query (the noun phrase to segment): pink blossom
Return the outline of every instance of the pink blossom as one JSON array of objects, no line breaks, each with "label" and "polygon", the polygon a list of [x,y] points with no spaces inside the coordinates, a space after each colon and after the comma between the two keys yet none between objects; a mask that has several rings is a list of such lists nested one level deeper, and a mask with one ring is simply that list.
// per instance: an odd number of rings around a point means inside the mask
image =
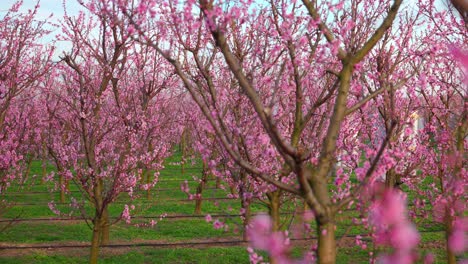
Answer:
[{"label": "pink blossom", "polygon": [[54,214],[59,215],[60,215],[60,212],[56,207],[55,203],[52,201],[53,202],[49,202],[48,205],[49,208]]},{"label": "pink blossom", "polygon": [[404,250],[407,249],[416,247],[419,242],[420,238],[420,237],[415,226],[405,221],[404,222],[399,224],[395,226],[390,238],[391,244],[396,248]]},{"label": "pink blossom", "polygon": [[468,70],[468,52],[464,51],[461,49],[455,46],[451,46],[450,49],[451,52],[454,57],[459,61],[460,61],[463,68],[466,73]]},{"label": "pink blossom", "polygon": [[443,197],[438,197],[434,203],[433,212],[434,220],[440,223],[442,223],[444,220],[446,212],[446,207],[448,203],[447,199]]},{"label": "pink blossom", "polygon": [[141,15],[142,15],[147,12],[148,8],[147,4],[143,1],[138,5],[137,10],[137,12]]},{"label": "pink blossom", "polygon": [[454,222],[453,226],[453,230],[449,237],[448,244],[451,250],[456,253],[462,253],[467,249],[468,243],[468,237],[466,236],[466,232],[468,229],[467,221],[468,223],[468,218],[463,218],[465,219],[458,219]]},{"label": "pink blossom", "polygon": [[189,184],[188,186],[188,182],[186,179],[181,185],[181,191],[187,193],[190,191]]},{"label": "pink blossom", "polygon": [[133,25],[129,25],[127,30],[129,35],[131,35],[135,33],[136,31],[135,27]]},{"label": "pink blossom", "polygon": [[379,257],[379,263],[384,264],[397,264],[395,263],[402,264],[410,264],[414,263],[414,258],[412,255],[408,254],[402,254],[398,252],[397,253],[390,255],[386,255]]},{"label": "pink blossom", "polygon": [[256,253],[255,252],[251,247],[248,247],[247,250],[249,254],[249,259],[252,264],[256,264],[261,262],[262,260],[263,262],[263,257],[259,255]]},{"label": "pink blossom", "polygon": [[423,261],[424,264],[430,264],[434,263],[435,259],[433,254],[431,253],[429,253],[425,255]]},{"label": "pink blossom", "polygon": [[212,220],[212,216],[209,214],[205,216],[205,221],[207,222],[211,222]]},{"label": "pink blossom", "polygon": [[315,219],[315,215],[313,211],[311,210],[306,210],[304,213],[303,217],[304,221],[310,221]]},{"label": "pink blossom", "polygon": [[457,230],[453,232],[452,233],[449,238],[448,242],[449,246],[452,251],[457,253],[461,253],[465,250],[467,242],[466,240],[467,240],[463,231],[461,230]]},{"label": "pink blossom", "polygon": [[131,219],[129,207],[130,206],[126,205],[125,204],[124,209],[121,214],[121,216],[122,220],[123,220],[128,224],[132,223],[131,222]]},{"label": "pink blossom", "polygon": [[[281,259],[287,260],[286,254],[289,248],[287,240],[282,232],[272,232],[272,222],[269,216],[265,215],[259,215],[254,218],[251,223],[247,230],[250,240],[250,244],[255,248],[268,251],[270,255],[274,256]],[[287,261],[282,263],[288,263]]]},{"label": "pink blossom", "polygon": [[373,218],[373,222],[379,225],[386,226],[402,222],[405,218],[406,211],[406,207],[405,202],[400,194],[393,191],[386,191],[383,196],[381,200],[376,202],[373,206],[373,212],[372,216]]},{"label": "pink blossom", "polygon": [[216,220],[213,222],[213,225],[214,229],[221,229],[224,225],[224,223],[220,222],[222,221]]},{"label": "pink blossom", "polygon": [[416,247],[420,240],[420,237],[414,225],[406,218],[406,206],[405,201],[401,193],[395,190],[385,190],[382,196],[382,198],[374,203],[371,210],[371,220],[376,229],[376,243],[393,247],[394,251],[392,254],[381,257],[381,263],[412,263],[414,258],[411,250]]},{"label": "pink blossom", "polygon": [[321,232],[321,233],[324,237],[327,233],[327,230],[325,229],[324,228]]},{"label": "pink blossom", "polygon": [[243,215],[246,213],[246,209],[242,207],[243,208],[240,208],[239,212],[242,216]]}]

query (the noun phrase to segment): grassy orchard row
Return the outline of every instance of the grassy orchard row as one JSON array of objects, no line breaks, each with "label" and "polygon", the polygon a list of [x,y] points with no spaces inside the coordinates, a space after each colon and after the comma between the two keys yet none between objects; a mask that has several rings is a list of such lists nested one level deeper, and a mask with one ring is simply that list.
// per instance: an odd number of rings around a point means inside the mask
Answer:
[{"label": "grassy orchard row", "polygon": [[[147,224],[152,219],[134,219],[130,225],[120,223],[111,227],[111,242],[129,242],[150,240],[169,241],[178,241],[215,238],[231,238],[239,235],[231,231],[216,230],[202,218],[193,220],[188,219],[180,220],[164,219],[160,221],[159,216],[165,214],[182,214],[189,215],[193,213],[194,207],[193,203],[175,201],[167,202],[168,199],[186,199],[187,195],[180,191],[180,184],[184,179],[188,180],[191,189],[196,189],[197,183],[190,177],[201,172],[195,165],[185,169],[186,173],[182,175],[178,165],[170,165],[173,160],[169,159],[166,163],[166,169],[161,172],[161,181],[152,192],[151,199],[146,199],[146,193],[134,203],[138,206],[133,213],[137,215],[152,216],[159,222],[153,227],[146,226],[140,227],[132,225],[138,223]],[[103,249],[102,263],[140,263],[152,260],[156,263],[189,263],[195,258],[197,263],[203,263],[204,258],[210,263],[218,263],[222,260],[228,263],[244,263],[248,260],[247,253],[244,247],[232,248],[182,249],[159,249],[137,248],[121,255],[109,254],[105,255],[107,249]],[[68,222],[19,222],[0,234],[0,244],[7,245],[22,243],[34,244],[47,242],[52,243],[89,242],[90,230],[84,221],[77,221]],[[17,184],[13,185],[5,197],[13,205],[3,217],[5,219],[19,217],[29,219],[44,217],[54,218],[58,217],[47,207],[47,202],[58,201],[59,197],[58,191],[53,191],[54,182],[42,183],[42,179],[37,176],[32,178],[24,185]],[[88,259],[88,249],[80,253],[61,255],[50,254],[46,252],[34,252],[21,257],[21,263],[86,263]],[[122,211],[124,202],[131,202],[125,197],[120,197],[120,203],[113,204],[110,208],[111,217],[117,217]],[[212,189],[205,190],[205,195],[209,196],[223,197],[224,191],[220,189],[213,190],[215,182],[210,181],[207,187]],[[221,207],[215,206],[212,201],[203,202],[203,212],[222,212]],[[41,164],[38,160],[31,165],[31,175],[41,175]],[[2,257],[0,263],[17,263],[18,257]],[[57,208],[66,214],[70,210],[68,206],[58,204]],[[70,184],[70,189],[76,196],[78,189],[74,184]],[[230,201],[231,207],[238,210],[238,203]],[[34,202],[38,205],[21,205]],[[86,210],[92,211],[92,207],[86,206]],[[53,168],[49,166],[47,170],[50,172]],[[223,203],[222,207],[230,206]],[[80,217],[78,212],[74,217]],[[71,197],[67,195],[67,202]],[[162,188],[167,190],[157,191]]]},{"label": "grassy orchard row", "polygon": [[[194,215],[194,202],[183,202],[187,195],[180,190],[180,183],[186,178],[192,191],[196,189],[197,183],[191,180],[193,175],[201,175],[198,164],[186,168],[186,173],[182,175],[180,166],[170,164],[181,157],[177,154],[166,161],[166,169],[161,172],[160,181],[155,187],[149,200],[144,195],[134,203],[138,206],[133,213],[134,217],[143,216],[153,216],[158,223],[152,227],[148,225],[151,219],[132,218],[132,224],[119,223],[111,227],[111,243],[178,242],[187,242],[225,239],[232,240],[241,240],[241,234],[233,231],[236,226],[240,226],[241,222],[237,216],[240,204],[239,200],[219,200],[217,207],[214,201],[204,201],[202,207],[203,214],[232,214],[232,217],[222,218],[229,226],[229,230],[217,230],[202,217],[189,219],[167,218],[159,221],[159,216],[164,214],[175,215]],[[35,177],[35,183],[31,181],[21,187],[20,185],[12,186],[5,198],[14,204],[2,218],[11,219],[17,217],[24,218],[25,222],[17,222],[0,234],[0,244],[3,246],[20,244],[25,245],[39,245],[43,244],[64,245],[72,243],[89,243],[91,231],[83,220],[69,221],[44,221],[28,222],[27,219],[42,218],[56,218],[57,216],[48,208],[47,203],[53,200],[58,201],[59,195],[56,191],[46,192],[53,189],[53,182],[42,183],[40,177]],[[184,248],[170,248],[140,247],[120,250],[116,252],[104,248],[101,258],[101,263],[248,263],[248,256],[244,246],[232,246],[234,247]],[[357,214],[351,210],[344,213],[339,219],[342,223],[337,231],[338,238],[344,236],[341,250],[338,259],[338,263],[359,263],[368,261],[368,253],[350,243],[355,235],[366,233],[365,229],[351,224],[351,216]],[[20,257],[22,263],[86,263],[88,259],[88,250],[76,250],[68,249],[56,252],[45,250],[24,251]],[[422,236],[421,248],[425,251],[433,252],[441,262],[444,258],[442,226],[425,220],[417,224]],[[203,193],[205,198],[226,196],[226,191],[215,188],[216,182],[210,179]],[[111,217],[118,217],[125,202],[131,202],[125,197],[121,197],[118,203],[112,204],[109,210]],[[282,219],[285,225],[293,226],[295,220],[286,212],[295,206],[290,203],[284,205]],[[18,257],[7,256],[0,258],[0,263],[17,263]],[[33,162],[30,175],[40,174],[40,162]],[[264,205],[257,202],[252,205],[252,212],[266,211]],[[57,208],[66,214],[70,210],[68,206],[58,204]],[[76,186],[70,184],[70,191],[77,191]],[[73,217],[82,217],[76,211]],[[87,211],[93,212],[91,207],[86,206]],[[294,253],[301,254],[297,248]],[[146,226],[135,226],[139,223]],[[31,205],[21,205],[27,202]],[[52,168],[48,167],[49,173]]]}]

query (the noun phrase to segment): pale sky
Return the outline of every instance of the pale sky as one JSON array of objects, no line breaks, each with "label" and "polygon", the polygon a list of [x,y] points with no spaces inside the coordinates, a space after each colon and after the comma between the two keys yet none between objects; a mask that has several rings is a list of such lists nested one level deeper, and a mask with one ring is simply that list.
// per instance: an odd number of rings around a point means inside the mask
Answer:
[{"label": "pale sky", "polygon": [[[62,19],[64,15],[64,10],[63,6],[64,0],[40,0],[40,6],[37,17],[39,20],[48,18],[52,14],[51,22],[56,23]],[[83,9],[76,0],[66,0],[65,2],[67,10],[68,15],[72,15],[76,14]],[[71,43],[62,42],[57,42],[56,45],[57,49],[54,57],[57,59],[61,55],[63,51],[68,49],[71,47]],[[17,0],[0,0],[0,18]],[[20,10],[22,11],[26,11],[29,9],[33,9],[38,1],[36,0],[23,0],[23,4]],[[43,39],[43,43],[45,44],[54,40],[56,34],[61,33],[59,28]]]},{"label": "pale sky", "polygon": [[[63,3],[65,2],[66,7],[68,15],[74,15],[83,9],[77,0],[40,0],[40,6],[37,18],[42,19],[48,18],[52,14],[53,16],[50,21],[54,23],[59,22],[63,18],[64,12]],[[0,0],[0,19],[6,11],[10,8],[12,4],[16,2],[16,0]],[[56,43],[57,49],[55,56],[56,58],[63,53],[61,52],[71,47],[70,43],[63,43]],[[23,4],[21,10],[26,11],[29,9],[33,9],[38,0],[23,0]],[[51,33],[48,37],[44,38],[44,43],[52,41],[60,29],[56,29],[56,31]],[[439,8],[445,8],[445,0],[436,0],[436,6]],[[404,1],[411,5],[415,4],[417,0]]]},{"label": "pale sky", "polygon": [[[62,17],[64,13],[63,6],[63,0],[40,0],[39,18],[47,18],[50,14],[54,14],[54,19],[58,19]],[[67,11],[70,15],[75,14],[79,11],[78,10],[82,9],[76,0],[66,0]],[[23,4],[21,10],[33,9],[38,0],[23,0]],[[16,2],[16,0],[0,0],[1,2],[0,8],[1,12],[5,12],[12,4]]]}]

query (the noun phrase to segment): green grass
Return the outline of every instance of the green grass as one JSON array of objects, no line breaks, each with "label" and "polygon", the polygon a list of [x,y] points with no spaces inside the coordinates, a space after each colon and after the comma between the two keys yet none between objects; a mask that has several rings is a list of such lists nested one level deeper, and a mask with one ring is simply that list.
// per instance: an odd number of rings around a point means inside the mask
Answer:
[{"label": "green grass", "polygon": [[[239,235],[231,231],[226,232],[223,230],[215,230],[211,224],[197,220],[171,220],[169,219],[160,221],[153,227],[148,226],[142,227],[120,223],[112,226],[110,235],[113,241],[125,241],[130,242],[134,240],[151,240],[174,241],[180,241],[194,239],[207,239],[215,237],[231,237]],[[83,220],[73,224],[60,222],[36,223],[18,223],[0,234],[0,242],[23,243],[27,243],[71,241],[77,241],[86,242],[90,241],[91,235],[91,231]]]},{"label": "green grass", "polygon": [[[106,254],[102,254],[99,263],[105,264],[138,263],[167,263],[180,264],[184,263],[203,264],[219,264],[217,263],[236,264],[249,263],[246,249],[242,247],[232,247],[230,248],[218,248],[196,249],[189,249],[185,248],[179,249],[158,249],[152,248],[140,249],[136,249],[126,253],[116,255]],[[19,263],[28,264],[65,263],[75,264],[88,263],[87,257],[78,257],[58,255],[33,254],[33,255],[18,257],[0,257],[0,262],[4,264],[15,264]]]}]

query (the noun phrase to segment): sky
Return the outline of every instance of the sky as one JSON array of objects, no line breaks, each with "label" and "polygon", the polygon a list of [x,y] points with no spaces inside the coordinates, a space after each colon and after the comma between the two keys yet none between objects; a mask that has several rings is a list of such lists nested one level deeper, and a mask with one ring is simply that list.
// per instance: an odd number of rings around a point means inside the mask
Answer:
[{"label": "sky", "polygon": [[[38,12],[37,19],[47,19],[51,15],[53,17],[49,20],[53,23],[57,23],[63,18],[64,14],[64,10],[63,6],[64,0],[39,0],[40,6]],[[84,9],[80,5],[76,0],[65,0],[66,7],[68,15],[73,15]],[[54,59],[58,59],[60,55],[62,55],[63,51],[67,50],[71,47],[71,43],[63,42],[57,42],[56,45],[57,49],[54,55]],[[0,8],[0,19],[3,15],[16,1],[18,0],[0,0],[1,3]],[[33,9],[38,1],[36,0],[23,0],[23,4],[20,10],[22,11],[26,11],[29,9]],[[61,29],[57,29],[42,40],[43,44],[49,43],[55,39],[55,35],[59,33]]]},{"label": "sky", "polygon": [[[53,17],[49,20],[54,23],[58,22],[62,19],[64,15],[64,11],[63,4],[65,1],[66,8],[68,15],[72,15],[76,14],[83,9],[77,0],[39,0],[40,4],[37,19],[44,19],[48,18],[52,13]],[[18,0],[0,0],[0,19],[3,15],[3,14]],[[57,49],[54,57],[58,58],[63,52],[71,47],[71,43],[61,42],[57,42],[56,45]],[[33,9],[36,4],[38,0],[23,0],[23,4],[21,10],[26,11],[29,9]],[[45,44],[52,41],[59,32],[60,29],[56,29],[56,31],[51,33],[51,34],[43,39],[43,43]],[[443,8],[447,5],[443,2],[447,0],[435,0],[437,8]],[[416,3],[416,0],[408,0],[407,3],[411,5]],[[257,0],[262,1],[264,0]]]},{"label": "sky", "polygon": [[[63,6],[63,0],[40,0],[40,5],[38,17],[41,18],[47,18],[50,14],[54,14],[54,19],[58,19],[63,17],[64,13]],[[78,10],[82,9],[76,0],[66,0],[67,12],[71,14],[77,14]],[[0,8],[0,12],[5,12],[12,5],[17,1],[15,0],[1,0],[2,4]],[[38,0],[23,0],[23,4],[21,10],[33,9]]]},{"label": "sky", "polygon": [[[53,21],[57,21],[59,19],[63,17],[64,13],[63,6],[63,2],[66,1],[67,12],[71,15],[76,14],[79,10],[83,10],[81,6],[79,5],[77,0],[40,0],[39,18],[47,18],[51,14],[53,14]],[[18,0],[1,0],[0,11],[0,16],[1,18],[1,13],[5,12],[11,5]],[[37,1],[38,0],[23,0],[23,5],[22,10],[33,9]],[[443,4],[445,0],[436,0],[436,6],[441,7],[446,6]],[[416,0],[405,1],[410,4],[415,4]]]}]

